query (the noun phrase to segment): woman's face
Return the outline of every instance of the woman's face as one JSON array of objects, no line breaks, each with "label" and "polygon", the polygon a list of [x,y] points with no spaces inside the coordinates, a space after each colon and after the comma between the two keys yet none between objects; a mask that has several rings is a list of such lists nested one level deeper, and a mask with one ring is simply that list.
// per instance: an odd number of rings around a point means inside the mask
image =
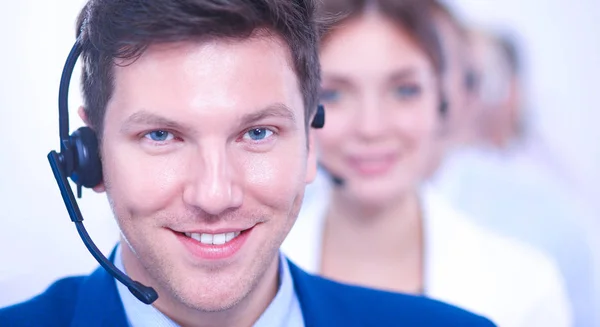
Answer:
[{"label": "woman's face", "polygon": [[335,29],[324,42],[321,52],[323,79],[321,101],[326,109],[326,126],[317,132],[321,164],[333,174],[344,180],[343,191],[356,203],[372,206],[385,205],[416,189],[424,174],[439,120],[439,100],[438,85],[432,64],[426,55],[403,29],[377,14],[366,14],[361,17],[344,22]]}]

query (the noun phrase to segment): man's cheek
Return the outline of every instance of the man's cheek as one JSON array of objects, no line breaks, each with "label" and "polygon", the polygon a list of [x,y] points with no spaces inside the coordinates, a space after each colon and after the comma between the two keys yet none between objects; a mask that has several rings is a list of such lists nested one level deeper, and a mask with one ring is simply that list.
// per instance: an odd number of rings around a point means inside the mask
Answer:
[{"label": "man's cheek", "polygon": [[273,157],[263,157],[265,158],[256,157],[246,161],[244,167],[246,185],[251,188],[253,193],[259,194],[263,197],[267,197],[275,199],[280,198],[289,198],[289,194],[296,189],[295,185],[299,183],[300,179],[303,175],[299,174],[301,164],[298,159],[288,155],[287,157],[280,156],[275,158]]},{"label": "man's cheek", "polygon": [[122,203],[132,215],[140,216],[149,215],[163,208],[172,196],[176,188],[177,178],[175,174],[177,169],[165,165],[159,162],[154,162],[151,160],[145,160],[129,158],[129,159],[122,158],[111,170],[111,190],[114,200]]}]

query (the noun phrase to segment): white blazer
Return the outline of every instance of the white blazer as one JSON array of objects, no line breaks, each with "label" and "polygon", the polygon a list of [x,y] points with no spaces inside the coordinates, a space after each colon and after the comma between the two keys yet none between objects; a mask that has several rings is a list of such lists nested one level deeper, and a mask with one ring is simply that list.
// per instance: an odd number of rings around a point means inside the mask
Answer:
[{"label": "white blazer", "polygon": [[[455,210],[432,190],[422,191],[425,241],[425,295],[449,303],[490,318],[500,327],[563,327],[572,326],[571,310],[560,274],[552,261],[540,252],[514,240],[501,237],[476,225]],[[281,250],[302,269],[314,274],[319,274],[322,236],[331,185],[327,177],[321,173],[315,182],[307,187],[304,203],[296,223],[282,245]]]}]

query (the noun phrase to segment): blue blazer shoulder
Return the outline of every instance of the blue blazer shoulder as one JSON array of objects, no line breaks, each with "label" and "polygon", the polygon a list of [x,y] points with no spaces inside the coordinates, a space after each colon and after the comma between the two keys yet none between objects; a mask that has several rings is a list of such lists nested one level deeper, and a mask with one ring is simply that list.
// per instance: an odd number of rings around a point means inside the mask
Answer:
[{"label": "blue blazer shoulder", "polygon": [[[290,267],[306,327],[353,326],[401,326],[488,327],[495,326],[489,320],[450,305],[422,297],[379,291],[341,284],[308,274],[290,262]],[[89,276],[64,278],[54,283],[43,293],[27,301],[0,310],[0,327],[98,327],[102,326],[119,327],[128,326],[123,307],[117,291],[114,279],[104,269],[100,268]]]}]

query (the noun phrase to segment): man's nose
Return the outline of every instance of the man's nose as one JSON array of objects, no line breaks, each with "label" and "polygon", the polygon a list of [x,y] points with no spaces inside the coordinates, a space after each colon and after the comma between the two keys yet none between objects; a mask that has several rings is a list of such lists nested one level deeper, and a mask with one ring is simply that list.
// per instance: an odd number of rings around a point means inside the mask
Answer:
[{"label": "man's nose", "polygon": [[241,206],[243,199],[243,192],[242,185],[239,181],[239,168],[236,163],[228,153],[226,149],[206,149],[199,151],[197,158],[190,163],[190,176],[184,190],[183,199],[185,203],[211,215],[217,215],[229,209]]}]

